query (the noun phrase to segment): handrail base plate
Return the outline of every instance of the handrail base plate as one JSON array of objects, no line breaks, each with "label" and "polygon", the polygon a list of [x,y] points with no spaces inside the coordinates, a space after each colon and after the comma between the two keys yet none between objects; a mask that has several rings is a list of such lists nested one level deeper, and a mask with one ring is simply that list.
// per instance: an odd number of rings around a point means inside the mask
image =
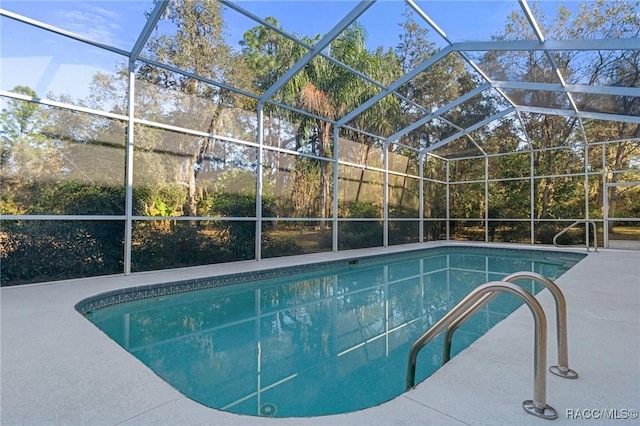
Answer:
[{"label": "handrail base plate", "polygon": [[527,413],[541,418],[546,419],[552,420],[557,418],[558,416],[557,410],[552,407],[548,405],[545,405],[544,409],[540,410],[541,409],[536,408],[532,400],[525,400],[523,403],[523,408]]},{"label": "handrail base plate", "polygon": [[550,366],[549,369],[550,372],[557,376],[568,379],[577,379],[579,376],[577,372],[571,369],[567,369],[567,371],[565,371],[561,370],[559,366]]}]

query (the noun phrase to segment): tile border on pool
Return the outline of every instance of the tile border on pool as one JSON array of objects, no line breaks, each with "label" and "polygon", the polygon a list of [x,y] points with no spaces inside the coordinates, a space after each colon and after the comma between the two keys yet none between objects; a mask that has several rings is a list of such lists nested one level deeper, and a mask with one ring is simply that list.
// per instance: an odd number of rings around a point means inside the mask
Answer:
[{"label": "tile border on pool", "polygon": [[83,299],[75,305],[75,309],[83,315],[114,305],[150,298],[190,292],[263,280],[267,280],[289,275],[311,273],[327,269],[347,267],[357,264],[359,265],[391,260],[398,258],[405,258],[409,255],[419,255],[426,252],[436,255],[443,254],[447,252],[464,250],[473,252],[477,251],[486,254],[525,253],[538,254],[542,252],[550,254],[558,254],[565,258],[579,260],[585,257],[585,253],[550,250],[483,247],[472,247],[464,245],[450,245],[452,246],[424,248],[394,253],[379,254],[284,267],[268,269],[246,273],[238,273],[154,284],[119,289],[103,293]]}]

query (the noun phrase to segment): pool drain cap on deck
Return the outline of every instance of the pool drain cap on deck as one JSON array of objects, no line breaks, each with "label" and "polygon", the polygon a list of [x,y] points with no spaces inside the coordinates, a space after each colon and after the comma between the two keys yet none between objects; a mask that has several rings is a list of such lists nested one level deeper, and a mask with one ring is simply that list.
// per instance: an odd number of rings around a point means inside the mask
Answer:
[{"label": "pool drain cap on deck", "polygon": [[277,413],[277,408],[275,404],[271,403],[266,403],[262,405],[261,404],[260,411],[259,409],[261,415],[266,416],[273,416]]}]

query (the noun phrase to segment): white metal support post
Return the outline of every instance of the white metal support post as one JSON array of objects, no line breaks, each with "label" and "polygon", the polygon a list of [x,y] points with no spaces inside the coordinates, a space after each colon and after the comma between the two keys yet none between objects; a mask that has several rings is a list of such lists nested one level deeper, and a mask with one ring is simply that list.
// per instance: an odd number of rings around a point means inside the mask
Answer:
[{"label": "white metal support post", "polygon": [[[584,217],[586,221],[590,219],[589,204],[589,181],[588,177],[589,167],[589,152],[586,134],[584,128],[583,123],[581,118],[578,118],[578,122],[584,144],[584,155],[583,159],[584,173],[584,196],[585,198],[584,203],[585,213]],[[589,248],[590,233],[589,222],[585,222],[585,232],[586,244]],[[597,232],[595,224],[594,225],[594,232]],[[594,248],[597,250],[597,247]]]},{"label": "white metal support post", "polygon": [[446,184],[446,240],[449,241],[450,239],[450,161],[445,159],[446,163],[445,176],[446,181],[445,186]]},{"label": "white metal support post", "polygon": [[125,162],[125,177],[126,181],[125,190],[125,213],[126,217],[125,224],[124,253],[124,275],[131,275],[132,249],[132,227],[133,205],[133,169],[134,139],[134,115],[135,93],[135,80],[134,63],[130,60],[128,68],[129,87],[128,100],[128,112],[127,135]]},{"label": "white metal support post", "polygon": [[133,185],[133,177],[134,133],[135,127],[134,123],[135,111],[135,63],[141,53],[144,46],[169,2],[165,0],[160,0],[156,4],[129,54],[128,69],[129,84],[128,101],[128,113],[125,174],[126,179],[125,196],[125,213],[126,217],[125,224],[124,259],[124,271],[125,275],[131,275],[132,247]]},{"label": "white metal support post", "polygon": [[339,178],[339,166],[338,162],[339,154],[338,156],[339,148],[339,126],[334,125],[333,162],[333,195],[332,234],[332,252],[338,252],[338,218]]},{"label": "white metal support post", "polygon": [[424,242],[424,228],[425,224],[424,211],[424,165],[425,161],[426,153],[420,152],[418,157],[419,165],[419,223],[419,242],[422,243]]},{"label": "white metal support post", "polygon": [[607,183],[607,178],[605,170],[603,168],[603,216],[604,238],[604,244],[603,242],[605,248],[609,248],[609,204],[608,200],[609,196],[609,189],[611,185]]},{"label": "white metal support post", "polygon": [[488,160],[488,156],[485,155],[484,160],[484,196],[485,206],[484,213],[485,235],[485,242],[489,242],[489,196],[488,179],[489,169]]},{"label": "white metal support post", "polygon": [[608,200],[609,194],[608,194],[606,153],[608,146],[606,143],[602,145],[601,153],[602,151],[602,180],[601,178],[602,183],[603,205],[602,211],[603,223],[603,242],[604,248],[609,248],[609,238],[608,231],[609,227],[608,220]]},{"label": "white metal support post", "polygon": [[263,157],[264,135],[264,122],[263,103],[258,101],[257,110],[257,141],[258,143],[256,171],[256,200],[255,213],[256,217],[255,232],[255,259],[260,261],[261,257],[262,218],[262,199],[263,183],[262,179],[263,171]]},{"label": "white metal support post", "polygon": [[531,146],[530,153],[530,207],[531,239],[531,244],[534,245],[535,243],[535,186],[535,182],[534,175],[535,177],[534,162],[534,151]]},{"label": "white metal support post", "polygon": [[389,172],[389,157],[388,152],[389,142],[385,140],[383,143],[383,165],[384,169],[383,182],[383,246],[386,247],[389,245]]},{"label": "white metal support post", "polygon": [[[589,145],[587,142],[587,135],[584,130],[584,126],[582,122],[582,118],[578,118],[578,125],[580,128],[580,133],[582,136],[582,140],[584,143],[584,152],[582,160],[584,171],[584,179],[583,183],[584,187],[584,218],[586,221],[584,225],[585,229],[585,236],[587,248],[589,248]],[[596,242],[598,238],[594,235],[594,248],[597,252],[598,248]],[[594,233],[598,232],[596,226],[595,222],[593,222],[593,231]]]}]

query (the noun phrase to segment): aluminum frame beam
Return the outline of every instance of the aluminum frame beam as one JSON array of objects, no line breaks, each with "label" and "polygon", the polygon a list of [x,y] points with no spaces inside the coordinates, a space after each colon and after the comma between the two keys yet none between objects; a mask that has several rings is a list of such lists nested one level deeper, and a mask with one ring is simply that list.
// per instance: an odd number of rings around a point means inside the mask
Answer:
[{"label": "aluminum frame beam", "polygon": [[596,86],[576,84],[568,84],[564,85],[553,83],[520,82],[514,81],[494,81],[491,82],[492,87],[497,88],[538,91],[555,91],[560,92],[564,91],[591,94],[617,96],[640,97],[640,88],[636,87],[602,86]]},{"label": "aluminum frame beam", "polygon": [[234,87],[218,81],[203,77],[188,71],[183,70],[177,67],[170,65],[151,59],[143,57],[138,57],[137,60],[148,64],[192,78],[204,83],[210,84],[226,90],[246,96],[253,99],[258,100],[258,96],[250,92],[240,89]]},{"label": "aluminum frame beam", "polygon": [[561,40],[546,40],[543,44],[538,41],[524,40],[477,41],[452,43],[453,50],[461,52],[466,51],[551,51],[560,50],[583,51],[608,50],[640,50],[640,38],[628,38],[626,39],[589,39]]},{"label": "aluminum frame beam", "polygon": [[448,37],[444,31],[420,8],[413,0],[405,0],[405,3],[411,7],[421,18],[427,22],[432,29],[446,41],[449,45],[454,44]]},{"label": "aluminum frame beam", "polygon": [[151,34],[152,33],[165,10],[168,4],[168,0],[159,0],[148,18],[133,47],[130,54],[130,62],[132,63],[137,60],[143,48]]},{"label": "aluminum frame beam", "polygon": [[305,116],[312,118],[317,119],[333,124],[335,123],[334,120],[329,119],[294,107],[286,104],[271,100],[268,100],[263,103],[268,104],[292,111]]},{"label": "aluminum frame beam", "polygon": [[544,35],[535,18],[526,0],[519,0],[522,9],[526,17],[536,36],[541,43],[544,43]]},{"label": "aluminum frame beam", "polygon": [[516,111],[516,107],[510,107],[497,113],[492,115],[481,121],[467,128],[462,131],[448,137],[430,146],[425,148],[423,152],[426,153],[432,151],[445,145],[450,142],[466,135],[482,127],[515,111]]},{"label": "aluminum frame beam", "polygon": [[582,119],[595,119],[605,121],[618,121],[636,124],[640,124],[640,116],[635,116],[615,114],[594,112],[565,110],[554,108],[535,107],[527,106],[516,106],[516,110],[520,112],[525,112],[541,114],[566,116],[579,118]]},{"label": "aluminum frame beam", "polygon": [[33,97],[18,93],[7,91],[0,89],[0,96],[24,101],[37,103],[43,105],[85,113],[102,117],[106,117],[123,121],[128,121],[128,115],[119,114],[78,106],[42,98],[38,97]]}]

